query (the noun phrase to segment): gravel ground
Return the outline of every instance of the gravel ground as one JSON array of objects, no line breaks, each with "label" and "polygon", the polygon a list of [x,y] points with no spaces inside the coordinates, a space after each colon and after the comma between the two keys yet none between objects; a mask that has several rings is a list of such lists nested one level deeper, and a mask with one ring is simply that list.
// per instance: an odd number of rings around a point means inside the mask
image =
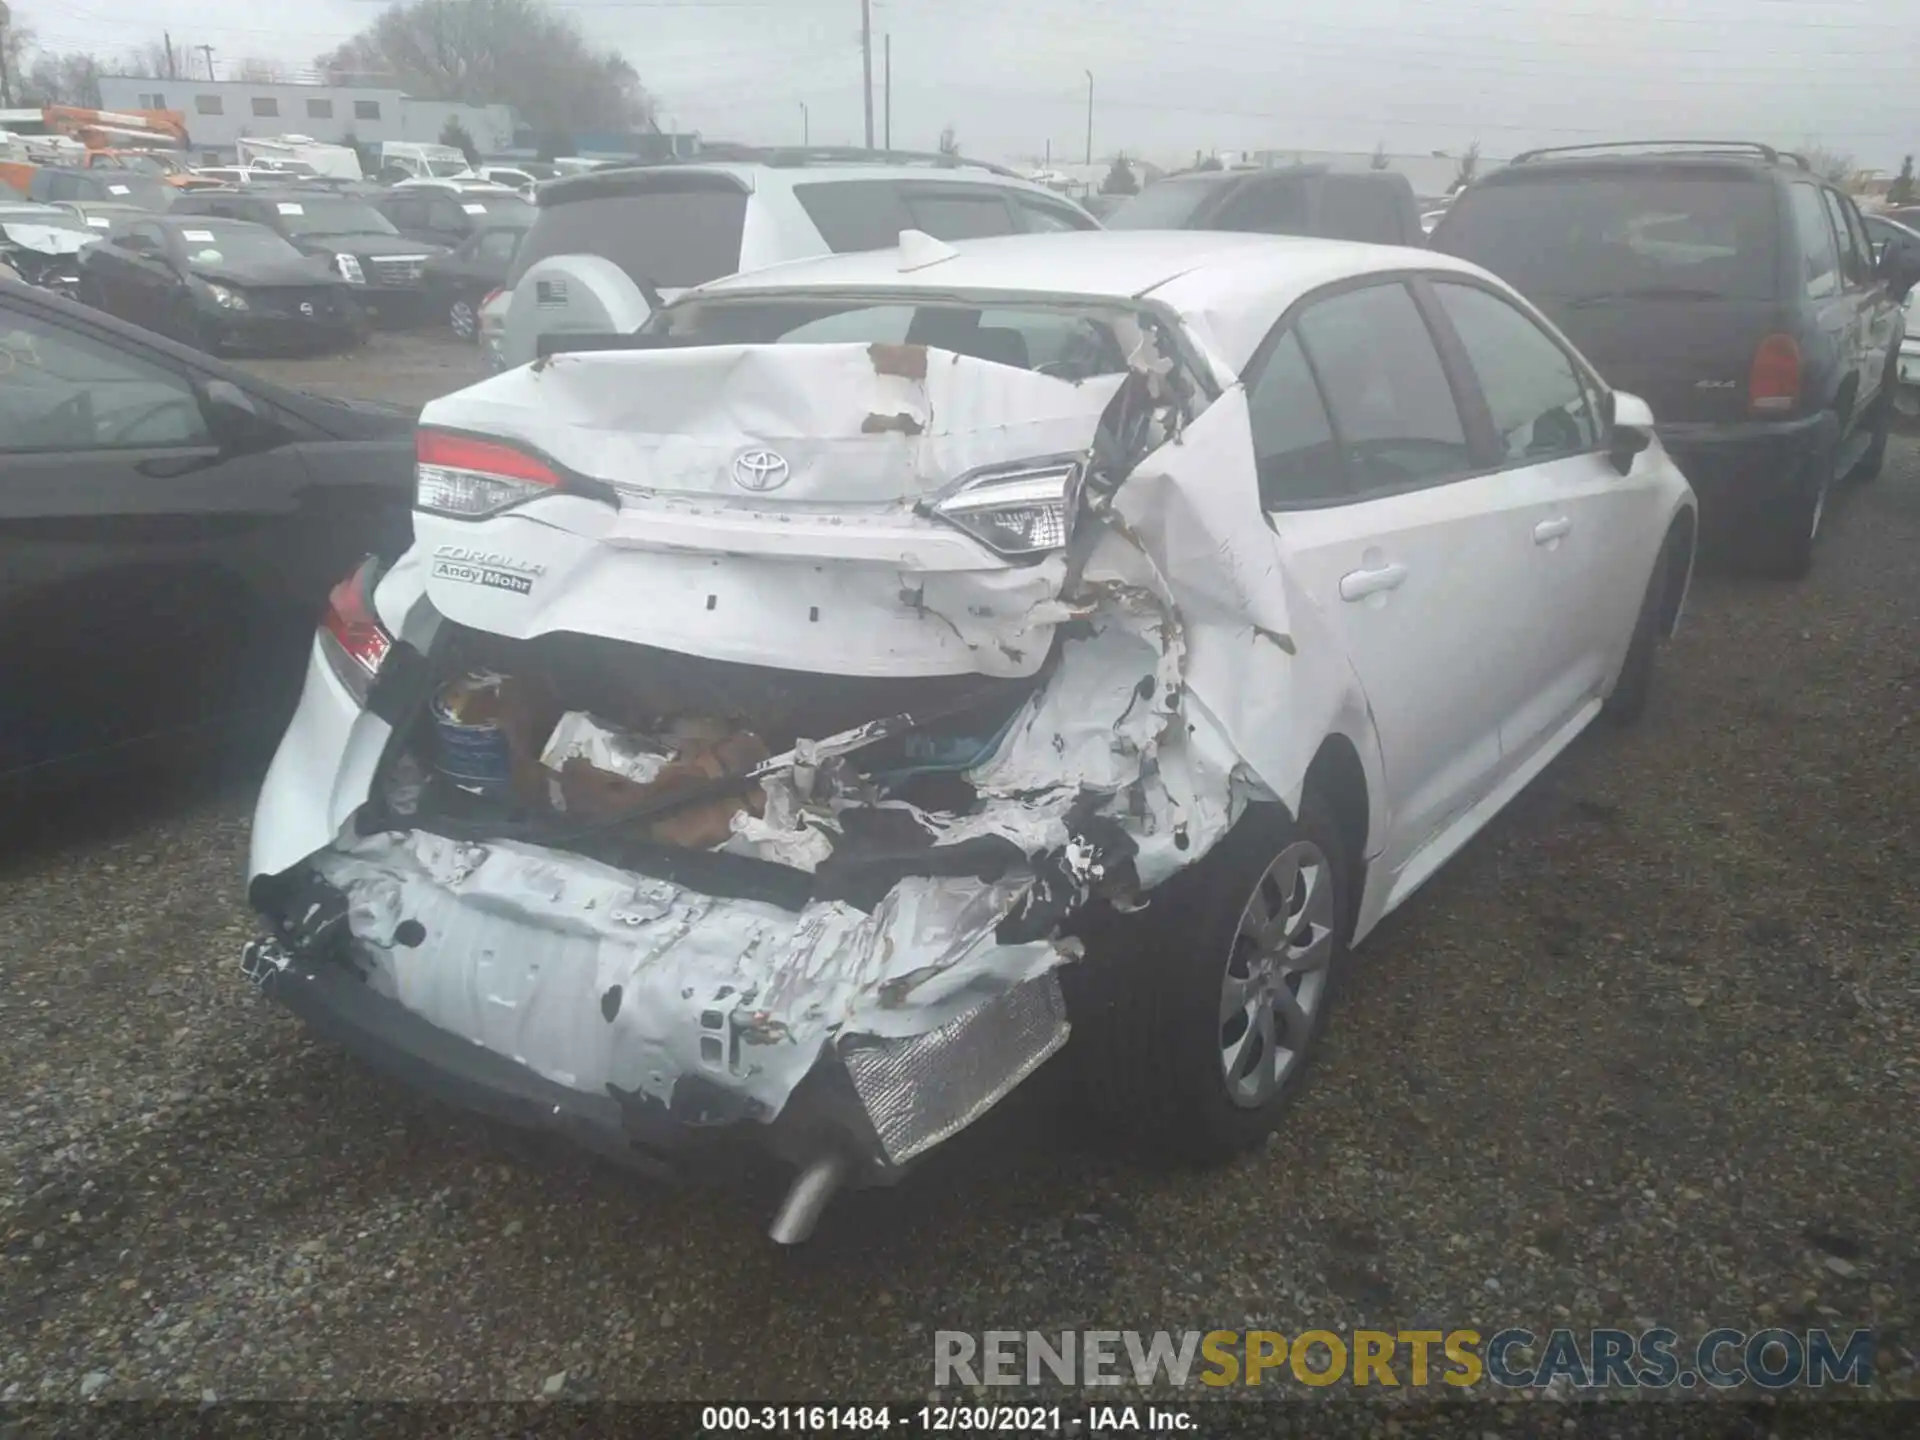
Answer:
[{"label": "gravel ground", "polygon": [[242,359],[235,361],[250,371],[283,384],[330,395],[384,400],[395,404],[416,406],[480,379],[484,374],[477,345],[457,341],[445,330],[375,331],[363,346],[351,352],[319,357]]},{"label": "gravel ground", "polygon": [[[1920,1317],[1919,771],[1909,750],[1920,687],[1920,446],[1899,441],[1886,477],[1835,513],[1814,579],[1791,587],[1704,575],[1640,729],[1591,734],[1365,946],[1314,1079],[1275,1144],[1250,1162],[1209,1175],[1150,1173],[1086,1143],[1042,1076],[898,1190],[842,1198],[808,1247],[782,1252],[763,1238],[771,1191],[661,1188],[416,1099],[318,1043],[238,976],[252,761],[204,781],[65,800],[0,849],[0,1174],[0,1399],[105,1397],[876,1398],[928,1392],[934,1329],[1501,1327],[1876,1327],[1882,1393],[1916,1395],[1915,1326]],[[380,390],[448,383],[446,349],[385,336],[407,374]],[[355,384],[350,361],[304,362],[300,379]]]}]

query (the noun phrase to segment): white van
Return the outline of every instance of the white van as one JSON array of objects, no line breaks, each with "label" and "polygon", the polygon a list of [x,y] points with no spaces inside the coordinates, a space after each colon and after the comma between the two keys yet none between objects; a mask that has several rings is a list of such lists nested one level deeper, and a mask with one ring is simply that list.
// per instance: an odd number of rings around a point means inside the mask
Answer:
[{"label": "white van", "polygon": [[426,179],[471,178],[472,172],[463,151],[454,146],[416,142],[383,141],[380,150],[380,178],[388,183],[403,178]]}]

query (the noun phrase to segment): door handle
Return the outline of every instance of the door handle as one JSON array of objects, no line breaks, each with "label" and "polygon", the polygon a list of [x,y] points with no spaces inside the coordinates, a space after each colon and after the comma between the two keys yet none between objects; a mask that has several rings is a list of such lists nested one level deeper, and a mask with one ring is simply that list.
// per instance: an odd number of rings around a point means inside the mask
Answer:
[{"label": "door handle", "polygon": [[1562,516],[1537,523],[1533,530],[1533,537],[1535,545],[1546,545],[1564,537],[1570,532],[1572,527],[1570,518]]},{"label": "door handle", "polygon": [[1390,563],[1377,568],[1357,570],[1342,576],[1339,587],[1342,600],[1358,601],[1372,595],[1397,589],[1404,581],[1408,573],[1405,565]]}]

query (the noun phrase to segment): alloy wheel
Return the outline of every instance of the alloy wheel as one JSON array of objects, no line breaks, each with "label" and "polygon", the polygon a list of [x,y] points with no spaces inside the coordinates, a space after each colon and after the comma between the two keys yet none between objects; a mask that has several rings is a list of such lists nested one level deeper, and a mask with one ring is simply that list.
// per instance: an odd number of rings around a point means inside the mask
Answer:
[{"label": "alloy wheel", "polygon": [[1245,903],[1226,962],[1221,991],[1219,1041],[1222,1076],[1235,1105],[1255,1109],[1273,1098],[1301,1065],[1327,995],[1334,944],[1334,877],[1330,859],[1311,841],[1300,839],[1288,844],[1268,866]]},{"label": "alloy wheel", "polygon": [[449,319],[452,330],[455,336],[463,340],[472,340],[476,333],[476,315],[473,307],[467,300],[456,300],[450,308]]}]

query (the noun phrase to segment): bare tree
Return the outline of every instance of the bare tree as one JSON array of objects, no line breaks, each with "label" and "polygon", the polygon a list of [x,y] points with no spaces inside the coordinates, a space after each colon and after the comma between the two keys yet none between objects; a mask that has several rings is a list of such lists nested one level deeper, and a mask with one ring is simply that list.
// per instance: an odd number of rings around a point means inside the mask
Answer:
[{"label": "bare tree", "polygon": [[274,60],[258,57],[248,57],[240,60],[232,69],[232,79],[253,83],[281,83],[287,79],[286,68]]},{"label": "bare tree", "polygon": [[1450,188],[1450,192],[1458,191],[1471,184],[1477,175],[1480,156],[1480,143],[1475,139],[1462,155],[1457,167],[1456,175]]},{"label": "bare tree", "polygon": [[21,88],[21,98],[29,103],[65,105],[99,108],[102,104],[98,78],[103,72],[102,62],[94,55],[77,52],[57,55],[41,51],[25,76]]},{"label": "bare tree", "polygon": [[1855,158],[1850,154],[1829,149],[1814,142],[1802,146],[1798,153],[1814,174],[1836,185],[1844,185],[1854,178],[1856,171]]},{"label": "bare tree", "polygon": [[440,144],[452,146],[461,150],[470,166],[478,165],[481,158],[473,137],[457,115],[448,115],[437,140]]},{"label": "bare tree", "polygon": [[628,128],[652,123],[653,105],[634,68],[615,50],[594,48],[572,19],[541,0],[414,0],[392,6],[361,33],[315,63],[331,84],[375,79],[426,99],[511,105],[535,130],[546,132]]}]

